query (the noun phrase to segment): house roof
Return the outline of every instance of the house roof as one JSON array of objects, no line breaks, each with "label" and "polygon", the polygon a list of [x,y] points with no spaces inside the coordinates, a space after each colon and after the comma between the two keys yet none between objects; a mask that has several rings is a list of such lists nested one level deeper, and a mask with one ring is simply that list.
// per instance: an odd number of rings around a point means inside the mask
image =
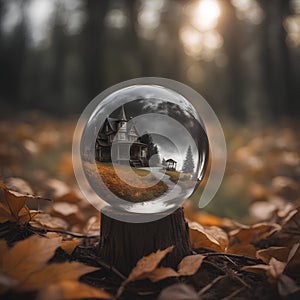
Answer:
[{"label": "house roof", "polygon": [[111,119],[110,117],[106,119],[108,120],[110,126],[114,132],[117,131],[117,123],[118,119],[112,118]]},{"label": "house roof", "polygon": [[176,163],[178,162],[174,160],[170,158],[171,159],[166,160],[166,162],[169,162]]},{"label": "house roof", "polygon": [[121,121],[127,121],[127,119],[125,113],[124,106],[122,105],[119,116],[118,120]]}]

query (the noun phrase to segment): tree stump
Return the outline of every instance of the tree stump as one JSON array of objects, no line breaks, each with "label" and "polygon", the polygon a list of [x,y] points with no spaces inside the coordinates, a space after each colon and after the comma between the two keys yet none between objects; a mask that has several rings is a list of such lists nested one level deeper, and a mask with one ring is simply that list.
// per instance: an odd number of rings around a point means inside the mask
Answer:
[{"label": "tree stump", "polygon": [[102,258],[109,264],[115,267],[125,275],[128,275],[139,259],[144,256],[156,251],[159,249],[164,249],[174,244],[174,250],[166,256],[160,265],[175,268],[184,257],[191,254],[192,252],[189,236],[188,226],[184,218],[183,208],[181,207],[174,212],[161,219],[152,222],[144,223],[128,223],[114,219],[101,212],[100,240],[97,251],[98,256]]}]

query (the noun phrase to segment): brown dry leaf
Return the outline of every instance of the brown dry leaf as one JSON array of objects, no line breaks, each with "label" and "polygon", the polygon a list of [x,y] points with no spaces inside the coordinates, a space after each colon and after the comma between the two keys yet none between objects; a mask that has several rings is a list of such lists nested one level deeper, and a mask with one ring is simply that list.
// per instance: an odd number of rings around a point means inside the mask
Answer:
[{"label": "brown dry leaf", "polygon": [[142,257],[137,263],[135,267],[132,270],[126,281],[127,282],[138,280],[141,280],[147,278],[149,273],[150,273],[156,269],[158,265],[165,256],[173,250],[174,246],[171,246],[163,250],[159,250],[147,256]]},{"label": "brown dry leaf", "polygon": [[59,197],[55,198],[55,202],[62,202],[73,203],[77,203],[81,201],[81,200],[78,196],[77,194],[72,191],[70,191],[70,192],[63,195]]},{"label": "brown dry leaf", "polygon": [[146,276],[153,282],[157,282],[164,279],[171,277],[176,277],[180,276],[174,269],[165,267],[161,267],[154,270]]},{"label": "brown dry leaf", "polygon": [[226,252],[229,253],[245,256],[249,257],[256,258],[256,247],[251,244],[235,244],[229,247],[228,248]]},{"label": "brown dry leaf", "polygon": [[257,264],[259,265],[250,266],[246,266],[242,268],[242,270],[255,273],[262,274],[266,274],[271,282],[274,282],[274,279],[277,279],[283,272],[285,268],[286,264],[285,262],[282,262],[272,257],[270,260],[269,265]]},{"label": "brown dry leaf", "polygon": [[62,196],[70,192],[71,192],[70,187],[64,182],[60,180],[56,179],[48,179],[46,183],[47,186],[53,191],[52,193],[54,198],[57,198]]},{"label": "brown dry leaf", "polygon": [[79,209],[77,205],[65,202],[57,202],[59,203],[54,203],[52,207],[53,211],[54,211],[62,215],[63,216],[69,216],[69,215],[78,213]]},{"label": "brown dry leaf", "polygon": [[37,213],[36,211],[30,211],[25,203],[29,199],[34,199],[39,200],[43,198],[37,196],[24,194],[10,190],[1,182],[0,189],[0,224],[8,221],[13,222],[17,222],[22,224],[30,221]]},{"label": "brown dry leaf", "polygon": [[192,255],[184,257],[178,266],[178,274],[181,276],[189,276],[193,275],[197,272],[201,265],[205,257],[204,255],[198,254],[196,255]]},{"label": "brown dry leaf", "polygon": [[267,271],[267,275],[273,277],[271,278],[276,278],[280,276],[283,272],[286,266],[286,262],[284,262],[280,261],[273,257],[270,260],[269,264],[270,268]]},{"label": "brown dry leaf", "polygon": [[186,218],[191,221],[196,222],[204,226],[204,225],[211,226],[226,226],[229,220],[227,219],[223,219],[207,213],[206,212],[198,211],[193,210],[192,206],[191,201],[186,201],[184,204],[184,213]]},{"label": "brown dry leaf", "polygon": [[289,295],[300,291],[300,288],[293,279],[288,276],[284,274],[281,274],[278,280],[277,287],[278,285],[278,291],[281,296],[287,296]]},{"label": "brown dry leaf", "polygon": [[95,288],[86,284],[77,281],[65,280],[49,286],[39,292],[37,300],[52,299],[58,299],[57,295],[62,295],[61,299],[67,300],[76,299],[96,298],[105,299],[112,299],[112,295],[109,294],[103,290]]},{"label": "brown dry leaf", "polygon": [[82,240],[78,238],[74,238],[74,239],[66,241],[63,241],[61,245],[61,247],[64,251],[70,255],[71,255],[74,250],[78,245],[81,241]]},{"label": "brown dry leaf", "polygon": [[245,266],[241,268],[241,270],[249,272],[254,273],[261,275],[265,274],[268,269],[269,271],[270,266],[268,265],[260,264],[256,264],[258,265],[249,266]]},{"label": "brown dry leaf", "polygon": [[204,228],[205,232],[209,234],[215,238],[218,242],[220,246],[223,250],[227,249],[229,242],[228,236],[226,232],[220,228],[215,226],[205,226]]},{"label": "brown dry leaf", "polygon": [[12,248],[7,250],[7,252],[2,255],[1,260],[2,272],[7,275],[17,280],[22,281],[26,278],[31,274],[41,269],[54,254],[56,249],[60,246],[61,242],[61,237],[55,234],[47,234],[48,238],[37,236],[32,236],[24,240],[19,242]]},{"label": "brown dry leaf", "polygon": [[8,248],[7,244],[5,240],[0,240],[0,258],[2,258],[4,254],[8,251]]},{"label": "brown dry leaf", "polygon": [[256,201],[251,204],[248,210],[251,217],[255,219],[257,221],[263,221],[271,219],[272,215],[273,217],[275,213],[278,208],[278,205],[275,203],[271,201],[264,201],[258,200],[260,201]]},{"label": "brown dry leaf", "polygon": [[54,263],[47,265],[39,270],[37,270],[26,277],[21,281],[19,286],[19,290],[25,291],[29,291],[38,290],[46,287],[51,284],[60,282],[64,280],[76,280],[84,274],[97,270],[97,268],[84,265],[84,264],[76,262],[66,262],[64,263]]},{"label": "brown dry leaf", "polygon": [[58,202],[53,204],[52,208],[52,212],[51,214],[56,217],[60,217],[62,218],[72,225],[80,224],[84,224],[86,221],[77,204],[74,204],[66,202]]},{"label": "brown dry leaf", "polygon": [[5,178],[5,184],[9,190],[13,190],[22,193],[29,194],[33,195],[33,191],[29,184],[24,179],[16,177]]},{"label": "brown dry leaf", "polygon": [[260,259],[266,263],[269,263],[272,257],[273,257],[280,261],[285,262],[287,261],[289,250],[287,247],[268,247],[270,248],[258,250],[256,253],[256,257]]},{"label": "brown dry leaf", "polygon": [[193,275],[197,272],[201,265],[205,256],[198,254],[196,255],[192,255],[184,257],[178,266],[178,272],[171,268],[162,267],[154,269],[154,270],[147,274],[146,273],[146,278],[149,278],[152,282],[156,282],[164,279],[170,277],[189,276]]},{"label": "brown dry leaf", "polygon": [[56,229],[60,229],[67,230],[69,226],[67,222],[64,220],[60,218],[51,216],[51,215],[43,213],[41,213],[37,215],[30,223],[33,227],[43,228]]},{"label": "brown dry leaf", "polygon": [[243,228],[235,230],[230,233],[233,239],[238,241],[239,243],[244,244],[249,244],[257,242],[263,239],[280,230],[281,226],[277,224],[271,223],[260,223],[250,226],[246,226]]},{"label": "brown dry leaf", "polygon": [[300,243],[297,243],[292,247],[288,256],[286,270],[288,274],[293,274],[297,276],[299,276],[300,272]]},{"label": "brown dry leaf", "polygon": [[199,224],[195,222],[189,222],[189,230],[191,242],[193,248],[205,248],[211,250],[218,251],[222,251],[224,250],[217,239],[204,229],[204,227]]}]

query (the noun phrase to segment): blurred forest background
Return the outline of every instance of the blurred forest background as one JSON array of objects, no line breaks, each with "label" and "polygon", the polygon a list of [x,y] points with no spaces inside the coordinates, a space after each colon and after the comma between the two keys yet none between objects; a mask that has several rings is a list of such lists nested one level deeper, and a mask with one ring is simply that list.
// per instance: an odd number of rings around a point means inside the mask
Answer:
[{"label": "blurred forest background", "polygon": [[[299,198],[300,159],[299,132],[297,128],[300,112],[300,0],[198,0],[182,1],[176,0],[0,0],[0,135],[0,177],[19,177],[29,181],[35,192],[44,193],[55,185],[54,179],[70,184],[73,175],[70,154],[73,130],[78,116],[86,105],[99,93],[113,84],[136,77],[151,76],[165,77],[180,81],[192,87],[203,95],[218,115],[224,127],[228,143],[229,159],[227,174],[221,189],[209,210],[222,215],[233,217],[245,217],[249,203],[255,200],[266,201],[283,205],[286,198]],[[227,208],[220,204],[227,201]]]}]

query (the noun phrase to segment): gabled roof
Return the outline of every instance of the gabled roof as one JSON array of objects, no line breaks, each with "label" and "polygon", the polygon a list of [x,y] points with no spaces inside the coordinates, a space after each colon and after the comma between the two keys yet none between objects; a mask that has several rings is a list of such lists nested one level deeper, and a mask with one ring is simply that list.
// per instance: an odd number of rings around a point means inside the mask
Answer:
[{"label": "gabled roof", "polygon": [[114,132],[117,131],[117,122],[118,120],[114,118],[107,118],[108,121],[111,128]]},{"label": "gabled roof", "polygon": [[135,135],[138,135],[138,133],[134,123],[132,123],[130,127],[129,125],[127,128],[127,132],[133,131],[137,134]]},{"label": "gabled roof", "polygon": [[170,158],[171,159],[166,160],[166,162],[178,163],[176,161]]}]

